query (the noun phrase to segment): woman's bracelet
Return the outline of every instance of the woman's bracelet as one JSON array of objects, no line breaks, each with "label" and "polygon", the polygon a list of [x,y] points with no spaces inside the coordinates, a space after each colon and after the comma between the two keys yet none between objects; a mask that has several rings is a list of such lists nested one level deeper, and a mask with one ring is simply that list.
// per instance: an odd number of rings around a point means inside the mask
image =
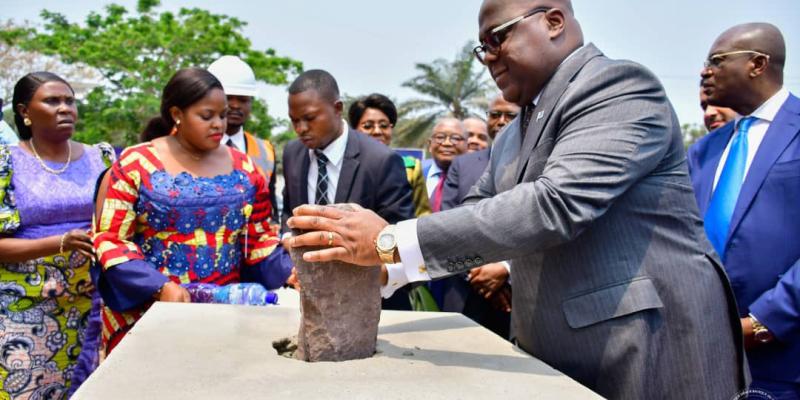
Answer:
[{"label": "woman's bracelet", "polygon": [[64,252],[64,247],[66,236],[67,236],[69,232],[64,232],[66,233],[62,234],[60,241],[59,254],[63,254]]}]

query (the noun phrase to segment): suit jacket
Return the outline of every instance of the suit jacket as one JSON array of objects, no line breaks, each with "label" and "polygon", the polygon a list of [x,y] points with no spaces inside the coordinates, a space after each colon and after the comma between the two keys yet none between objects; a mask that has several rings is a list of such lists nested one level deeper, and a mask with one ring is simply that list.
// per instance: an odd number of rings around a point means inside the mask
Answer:
[{"label": "suit jacket", "polygon": [[[415,217],[411,189],[406,177],[404,163],[401,156],[371,137],[349,130],[345,152],[334,199],[334,203],[356,203],[375,212],[391,223]],[[308,204],[307,182],[310,160],[307,147],[297,140],[292,140],[286,145],[283,155],[285,185],[283,193],[282,231],[289,232],[285,224],[292,214],[292,210],[299,205]]]},{"label": "suit jacket", "polygon": [[465,154],[455,158],[450,166],[443,190],[442,206],[442,210],[454,208],[461,204],[471,188],[479,179],[488,165],[490,156],[490,149],[486,149]]},{"label": "suit jacket", "polygon": [[748,376],[743,352],[741,329],[732,292],[703,229],[688,175],[679,123],[660,83],[652,73],[634,62],[610,60],[590,43],[562,63],[543,89],[526,132],[522,135],[518,117],[494,143],[489,166],[467,197],[468,205],[417,220],[418,238],[429,274],[436,279],[485,263],[510,260],[513,270],[512,330],[519,347],[606,397],[633,399],[672,398],[730,398],[746,387]]},{"label": "suit jacket", "polygon": [[[800,117],[800,99],[791,95],[771,123],[747,174],[734,210],[725,253],[725,266],[739,305],[739,315],[743,317],[751,312],[776,336],[777,342],[747,353],[754,378],[800,383],[800,276],[800,223]],[[729,123],[701,139],[689,149],[688,159],[694,188],[701,214],[705,214],[712,196],[714,177],[723,152],[734,131],[734,123]]]}]

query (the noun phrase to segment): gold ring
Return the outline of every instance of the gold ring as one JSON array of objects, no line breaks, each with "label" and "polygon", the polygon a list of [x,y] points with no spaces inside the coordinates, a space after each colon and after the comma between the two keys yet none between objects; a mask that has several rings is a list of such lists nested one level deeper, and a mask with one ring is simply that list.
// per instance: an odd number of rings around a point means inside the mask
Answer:
[{"label": "gold ring", "polygon": [[327,246],[330,247],[333,245],[333,232],[329,231],[328,234],[328,241]]}]

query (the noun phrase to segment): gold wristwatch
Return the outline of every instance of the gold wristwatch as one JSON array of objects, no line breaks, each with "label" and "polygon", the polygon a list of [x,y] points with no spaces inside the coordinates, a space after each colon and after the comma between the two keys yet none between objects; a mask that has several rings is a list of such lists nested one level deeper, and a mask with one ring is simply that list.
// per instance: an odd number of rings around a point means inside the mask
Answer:
[{"label": "gold wristwatch", "polygon": [[758,342],[764,344],[768,343],[772,341],[774,337],[767,327],[762,324],[751,314],[748,315],[752,323],[753,330],[754,334],[754,339]]},{"label": "gold wristwatch", "polygon": [[397,251],[397,241],[395,231],[396,225],[387,225],[384,229],[380,231],[375,241],[376,249],[378,255],[382,263],[387,264],[391,264],[395,263],[395,255]]}]

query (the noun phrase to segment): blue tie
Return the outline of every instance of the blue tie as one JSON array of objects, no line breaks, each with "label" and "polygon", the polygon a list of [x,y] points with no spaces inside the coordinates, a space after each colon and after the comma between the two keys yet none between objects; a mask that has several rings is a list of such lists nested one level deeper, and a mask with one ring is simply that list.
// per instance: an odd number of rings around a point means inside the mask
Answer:
[{"label": "blue tie", "polygon": [[724,254],[729,230],[732,217],[739,195],[744,178],[748,149],[748,143],[747,134],[750,127],[756,118],[748,117],[740,120],[737,132],[733,139],[724,165],[705,216],[705,228],[709,238],[717,252],[724,261]]}]

